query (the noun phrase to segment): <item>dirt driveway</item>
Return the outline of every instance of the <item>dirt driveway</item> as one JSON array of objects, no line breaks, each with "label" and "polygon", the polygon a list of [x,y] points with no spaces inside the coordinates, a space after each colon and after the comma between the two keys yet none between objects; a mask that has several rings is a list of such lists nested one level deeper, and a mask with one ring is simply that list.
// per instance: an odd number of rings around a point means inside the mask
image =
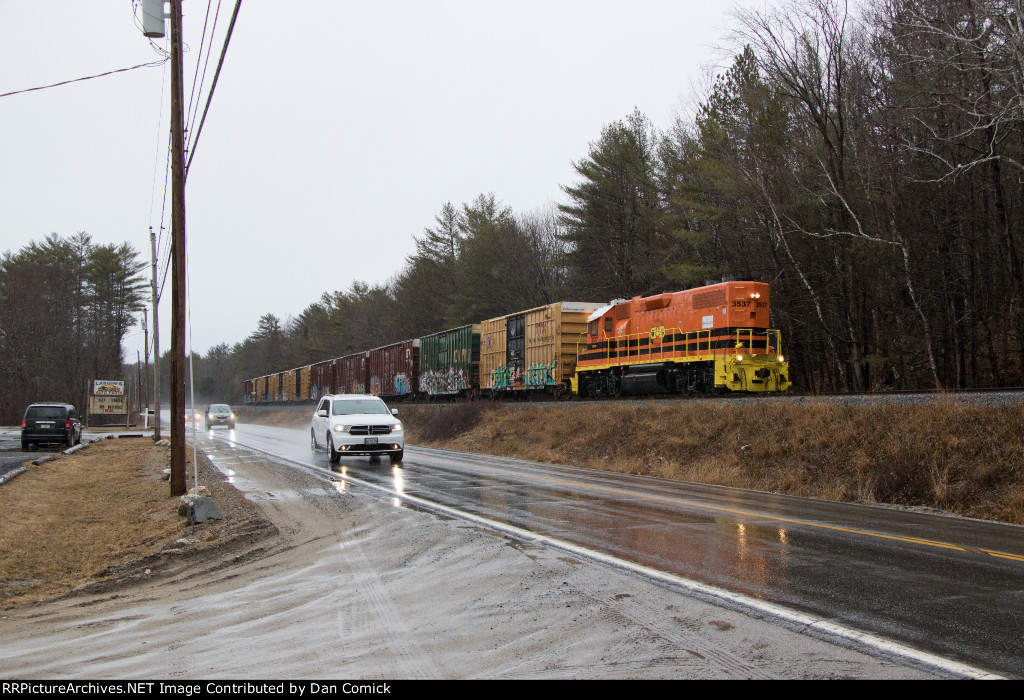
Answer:
[{"label": "dirt driveway", "polygon": [[550,549],[528,545],[473,524],[422,511],[279,465],[238,449],[225,448],[210,455],[224,475],[247,497],[232,507],[223,493],[214,496],[226,511],[222,535],[207,541],[198,525],[192,540],[124,568],[123,572],[65,598],[0,612],[0,677],[5,679],[80,678],[96,679],[339,678],[922,678],[928,674],[848,650],[688,597],[671,588]]}]

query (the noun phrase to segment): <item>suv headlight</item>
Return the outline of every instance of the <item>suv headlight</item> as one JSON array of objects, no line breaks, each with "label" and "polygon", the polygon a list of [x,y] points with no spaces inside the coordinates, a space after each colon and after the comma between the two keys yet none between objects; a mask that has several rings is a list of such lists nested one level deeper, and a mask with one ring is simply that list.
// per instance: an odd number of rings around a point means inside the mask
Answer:
[{"label": "suv headlight", "polygon": [[333,428],[334,431],[341,432],[347,432],[349,431],[351,426],[343,425],[335,425]]},{"label": "suv headlight", "polygon": [[402,429],[402,424],[400,423],[395,423],[390,426],[392,431],[394,432],[401,431]]}]

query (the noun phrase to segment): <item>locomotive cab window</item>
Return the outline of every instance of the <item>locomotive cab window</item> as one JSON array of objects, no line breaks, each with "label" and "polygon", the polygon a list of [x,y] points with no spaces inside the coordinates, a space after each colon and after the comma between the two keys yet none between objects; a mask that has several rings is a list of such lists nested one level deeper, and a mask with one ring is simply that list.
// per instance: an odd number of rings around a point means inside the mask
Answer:
[{"label": "locomotive cab window", "polygon": [[606,334],[611,334],[613,331],[613,319],[609,316],[604,318],[604,330]]},{"label": "locomotive cab window", "polygon": [[599,325],[597,320],[593,320],[588,325],[588,335],[596,337],[598,335]]}]

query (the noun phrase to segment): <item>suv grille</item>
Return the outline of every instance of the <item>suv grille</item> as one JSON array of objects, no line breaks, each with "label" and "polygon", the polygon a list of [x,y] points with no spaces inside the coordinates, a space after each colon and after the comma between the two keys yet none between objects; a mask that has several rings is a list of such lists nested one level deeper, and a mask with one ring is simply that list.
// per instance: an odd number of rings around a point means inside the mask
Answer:
[{"label": "suv grille", "polygon": [[391,434],[391,427],[388,425],[375,425],[371,426],[365,425],[358,425],[350,427],[349,434],[354,435],[376,435]]}]

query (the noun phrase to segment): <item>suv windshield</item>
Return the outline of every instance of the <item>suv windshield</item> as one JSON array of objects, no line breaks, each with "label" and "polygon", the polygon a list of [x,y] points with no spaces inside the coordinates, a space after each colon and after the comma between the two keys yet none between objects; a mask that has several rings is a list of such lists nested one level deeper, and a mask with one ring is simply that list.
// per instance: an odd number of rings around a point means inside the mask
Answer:
[{"label": "suv windshield", "polygon": [[384,403],[377,399],[362,399],[358,400],[334,400],[332,403],[332,415],[381,414],[388,415],[389,411]]},{"label": "suv windshield", "polygon": [[209,409],[209,413],[218,414],[227,414],[231,413],[230,407],[226,405],[212,405]]}]

